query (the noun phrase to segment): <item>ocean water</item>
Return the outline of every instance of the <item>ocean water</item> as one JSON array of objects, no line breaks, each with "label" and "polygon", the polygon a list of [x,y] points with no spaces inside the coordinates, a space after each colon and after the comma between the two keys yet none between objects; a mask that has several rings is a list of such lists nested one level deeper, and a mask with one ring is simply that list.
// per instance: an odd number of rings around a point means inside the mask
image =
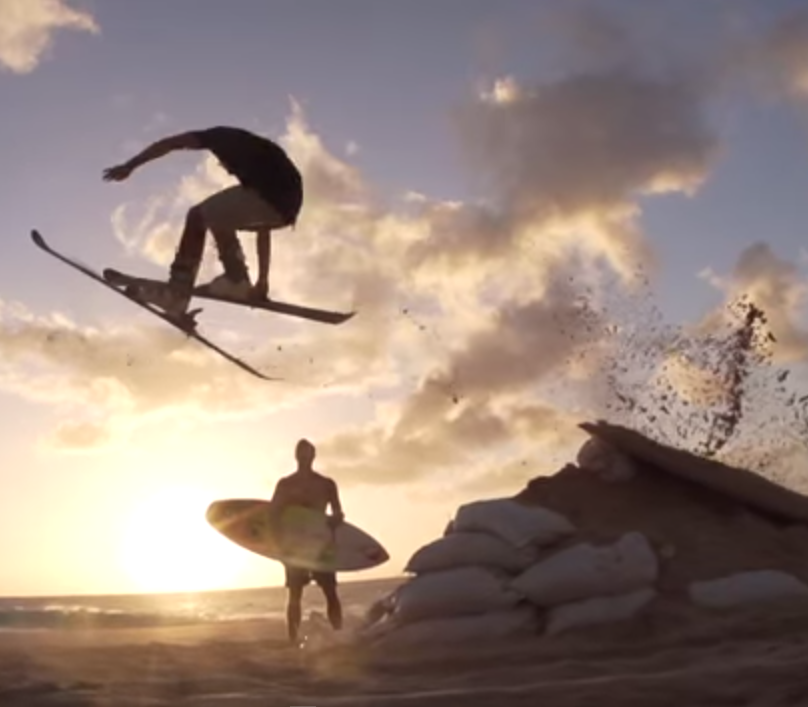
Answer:
[{"label": "ocean water", "polygon": [[[262,619],[284,620],[286,593],[284,586],[248,589],[157,594],[14,597],[0,598],[0,631],[33,631],[75,629],[142,628]],[[402,578],[365,581],[340,581],[339,591],[346,622],[361,617],[374,601],[390,592]],[[312,582],[304,592],[304,617],[311,612],[324,612],[325,604],[319,588]]]}]

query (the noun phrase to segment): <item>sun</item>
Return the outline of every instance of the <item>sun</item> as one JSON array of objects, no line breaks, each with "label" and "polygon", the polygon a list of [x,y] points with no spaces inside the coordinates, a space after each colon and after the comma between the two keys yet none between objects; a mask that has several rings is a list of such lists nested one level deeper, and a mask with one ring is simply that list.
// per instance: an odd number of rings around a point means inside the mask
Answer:
[{"label": "sun", "polygon": [[158,492],[135,508],[126,526],[121,551],[121,560],[125,570],[138,591],[147,592],[201,591],[232,588],[246,561],[245,552],[219,534],[207,524],[204,516],[207,506],[213,499],[200,488],[172,488]]}]

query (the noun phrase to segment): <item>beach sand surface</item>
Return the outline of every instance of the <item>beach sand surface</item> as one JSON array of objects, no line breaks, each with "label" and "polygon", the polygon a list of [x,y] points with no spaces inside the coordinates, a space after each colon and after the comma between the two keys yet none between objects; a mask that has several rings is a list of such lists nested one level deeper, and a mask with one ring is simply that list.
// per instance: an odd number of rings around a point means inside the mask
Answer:
[{"label": "beach sand surface", "polygon": [[558,707],[676,707],[701,705],[770,707],[808,705],[808,607],[804,602],[747,612],[699,617],[686,608],[660,607],[646,620],[568,634],[552,639],[538,637],[516,643],[447,649],[435,646],[399,653],[345,645],[316,650],[294,649],[285,642],[282,622],[258,619],[176,627],[8,632],[0,633],[0,706],[113,707],[202,705],[210,707],[336,705],[447,707],[457,705],[475,707],[552,705]]}]

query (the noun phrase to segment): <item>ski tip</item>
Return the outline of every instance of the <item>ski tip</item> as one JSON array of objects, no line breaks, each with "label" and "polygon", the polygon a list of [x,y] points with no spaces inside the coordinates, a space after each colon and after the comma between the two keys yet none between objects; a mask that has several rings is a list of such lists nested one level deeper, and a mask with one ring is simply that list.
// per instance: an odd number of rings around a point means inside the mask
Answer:
[{"label": "ski tip", "polygon": [[335,313],[331,317],[327,319],[322,319],[323,323],[335,325],[339,325],[344,323],[352,319],[357,313],[355,310],[351,312],[347,312]]}]

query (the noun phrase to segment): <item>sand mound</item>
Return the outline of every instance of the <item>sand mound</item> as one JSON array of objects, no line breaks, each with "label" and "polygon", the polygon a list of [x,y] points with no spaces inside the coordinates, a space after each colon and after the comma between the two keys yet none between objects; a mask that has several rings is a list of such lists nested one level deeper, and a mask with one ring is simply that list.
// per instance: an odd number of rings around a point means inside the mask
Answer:
[{"label": "sand mound", "polygon": [[660,561],[659,590],[671,593],[683,592],[691,582],[717,579],[741,572],[760,570],[780,570],[808,582],[808,527],[796,520],[808,516],[808,499],[747,471],[735,468],[657,443],[630,429],[601,423],[582,425],[599,443],[629,459],[636,473],[629,479],[611,482],[595,471],[570,464],[553,476],[536,478],[515,498],[523,503],[544,507],[563,514],[579,528],[579,535],[569,542],[580,542],[582,537],[593,542],[609,542],[625,532],[641,531],[654,546]]},{"label": "sand mound", "polygon": [[808,602],[808,527],[801,521],[808,516],[808,499],[753,474],[661,445],[629,429],[600,423],[581,425],[593,436],[578,453],[577,464],[568,464],[554,475],[535,478],[515,497],[474,502],[461,506],[443,536],[415,552],[406,568],[416,576],[398,589],[380,605],[377,637],[406,646],[445,643],[469,645],[497,638],[515,640],[541,634],[553,640],[569,631],[597,631],[606,625],[639,623],[664,630],[681,623],[702,622],[712,610],[742,610]]},{"label": "sand mound", "polygon": [[[663,592],[682,593],[690,582],[715,579],[742,571],[774,569],[791,573],[808,582],[808,529],[801,526],[779,524],[714,491],[664,473],[647,464],[638,464],[638,473],[631,479],[617,483],[605,481],[597,475],[571,464],[552,476],[534,479],[516,498],[523,503],[544,507],[562,514],[576,525],[579,532],[564,543],[570,545],[585,541],[609,543],[626,532],[642,532],[654,546],[660,561],[660,575],[657,586]],[[556,553],[559,548],[555,547],[547,553]]]},{"label": "sand mound", "polygon": [[808,522],[808,498],[801,494],[783,487],[773,481],[747,469],[735,467],[682,450],[664,445],[626,427],[609,424],[602,421],[596,424],[586,423],[579,426],[596,438],[590,442],[615,450],[619,456],[626,456],[645,466],[648,471],[659,471],[694,483],[699,487],[713,490],[762,514],[775,517],[783,521],[803,524]]}]

